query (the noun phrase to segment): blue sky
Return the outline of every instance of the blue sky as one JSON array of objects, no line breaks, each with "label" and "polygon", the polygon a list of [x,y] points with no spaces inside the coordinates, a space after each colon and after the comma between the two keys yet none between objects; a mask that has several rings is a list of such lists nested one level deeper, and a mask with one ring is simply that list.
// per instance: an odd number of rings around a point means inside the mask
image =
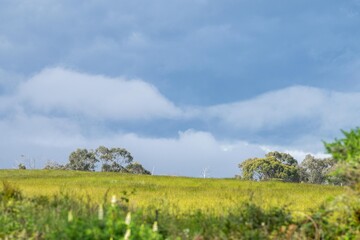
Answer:
[{"label": "blue sky", "polygon": [[238,172],[237,164],[248,157],[259,157],[271,149],[292,153],[300,162],[307,152],[323,157],[322,140],[330,140],[340,136],[339,129],[349,129],[360,125],[360,1],[356,0],[337,1],[333,0],[307,1],[228,0],[218,1],[203,0],[103,1],[0,0],[0,130],[3,136],[0,140],[0,167],[12,168],[24,156],[35,159],[39,168],[49,159],[65,163],[70,152],[79,147],[94,148],[100,145],[125,147],[132,152],[135,158],[157,174],[200,176],[203,169],[208,168],[211,177],[230,177]]}]

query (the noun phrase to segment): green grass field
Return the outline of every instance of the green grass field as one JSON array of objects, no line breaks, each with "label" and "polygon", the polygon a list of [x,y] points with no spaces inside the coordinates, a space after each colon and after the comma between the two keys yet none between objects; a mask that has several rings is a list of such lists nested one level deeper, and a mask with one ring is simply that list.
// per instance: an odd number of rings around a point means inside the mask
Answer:
[{"label": "green grass field", "polygon": [[[317,209],[326,199],[334,197],[344,192],[344,188],[335,186],[271,182],[253,182],[230,179],[207,179],[178,177],[130,175],[114,173],[63,171],[39,170],[0,170],[0,181],[5,180],[19,188],[25,196],[31,197],[41,195],[51,196],[60,192],[65,192],[80,197],[89,198],[95,203],[102,202],[106,191],[109,190],[108,198],[115,194],[120,198],[126,190],[132,206],[137,207],[161,207],[166,206],[175,212],[192,212],[199,209],[212,214],[224,214],[229,209],[249,200],[265,209],[271,207],[287,207],[295,216],[297,212],[308,212],[312,209]],[[136,193],[129,195],[132,191]]]}]

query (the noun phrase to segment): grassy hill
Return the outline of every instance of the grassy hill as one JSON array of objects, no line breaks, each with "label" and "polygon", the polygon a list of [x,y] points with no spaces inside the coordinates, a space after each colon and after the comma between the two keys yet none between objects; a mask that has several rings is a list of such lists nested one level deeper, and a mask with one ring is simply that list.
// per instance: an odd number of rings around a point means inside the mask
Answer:
[{"label": "grassy hill", "polygon": [[50,196],[61,192],[83,198],[88,198],[95,203],[102,202],[105,194],[108,190],[108,199],[113,195],[120,197],[125,194],[134,207],[161,207],[165,205],[176,212],[193,212],[199,209],[214,214],[224,214],[228,209],[250,200],[252,202],[264,208],[277,207],[285,207],[294,212],[307,212],[316,208],[327,199],[338,195],[344,192],[343,188],[334,186],[272,182],[252,182],[233,179],[210,179],[158,176],[132,175],[113,173],[67,171],[38,170],[0,170],[0,181],[5,180],[17,186],[27,197],[43,195]]},{"label": "grassy hill", "polygon": [[40,170],[0,170],[0,208],[0,239],[155,239],[194,239],[198,240],[213,239],[353,239],[360,235],[360,201],[356,193],[350,194],[345,188],[333,186],[272,182],[252,182],[233,179],[208,179],[162,176],[148,176],[111,173]]}]

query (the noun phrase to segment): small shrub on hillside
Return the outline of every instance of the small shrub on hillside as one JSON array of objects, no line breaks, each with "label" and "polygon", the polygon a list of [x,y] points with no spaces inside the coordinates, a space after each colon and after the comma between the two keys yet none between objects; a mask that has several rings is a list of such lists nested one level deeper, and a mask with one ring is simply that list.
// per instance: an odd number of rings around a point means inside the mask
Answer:
[{"label": "small shrub on hillside", "polygon": [[54,161],[49,161],[45,164],[44,169],[47,170],[67,170],[66,166],[65,166]]},{"label": "small shrub on hillside", "polygon": [[26,166],[22,163],[21,162],[18,166],[18,169],[22,170],[26,170]]}]

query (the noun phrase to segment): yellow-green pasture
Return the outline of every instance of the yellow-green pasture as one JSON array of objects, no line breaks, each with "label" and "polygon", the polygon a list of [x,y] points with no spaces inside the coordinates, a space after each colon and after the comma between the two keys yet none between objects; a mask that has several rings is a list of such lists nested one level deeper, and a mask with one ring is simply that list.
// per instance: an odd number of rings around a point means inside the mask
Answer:
[{"label": "yellow-green pasture", "polygon": [[62,192],[90,199],[95,203],[102,202],[107,191],[109,199],[113,194],[119,198],[123,195],[123,191],[131,192],[135,189],[135,194],[129,196],[131,204],[137,207],[148,207],[152,206],[160,208],[167,207],[176,212],[186,212],[200,210],[216,214],[222,214],[246,201],[251,201],[265,208],[272,206],[283,207],[285,206],[293,212],[308,212],[312,209],[316,209],[327,199],[343,193],[345,189],[337,186],[302,184],[277,182],[258,182],[242,181],[234,179],[208,179],[162,176],[129,175],[127,174],[92,172],[64,171],[44,170],[0,170],[0,181],[7,181],[20,189],[25,196],[43,195],[50,196]]}]

